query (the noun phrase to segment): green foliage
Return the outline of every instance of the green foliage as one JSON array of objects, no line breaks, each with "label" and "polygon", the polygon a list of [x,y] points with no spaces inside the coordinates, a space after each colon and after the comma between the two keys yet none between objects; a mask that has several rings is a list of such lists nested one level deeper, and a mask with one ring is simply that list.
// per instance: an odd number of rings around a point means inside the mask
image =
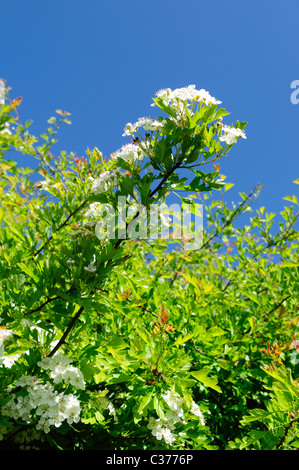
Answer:
[{"label": "green foliage", "polygon": [[[167,116],[143,124],[145,135],[140,134],[142,125],[126,125],[126,134],[135,137],[135,147],[125,147],[106,160],[98,149],[87,150],[85,159],[61,152],[57,157],[52,152],[60,124],[70,124],[68,113],[57,110],[58,117],[49,118],[50,127],[41,137],[43,143],[29,133],[30,124],[22,125],[17,110],[21,100],[14,100],[0,106],[0,353],[0,448],[79,449],[288,449],[298,448],[299,389],[295,379],[298,375],[296,332],[298,325],[298,234],[294,228],[299,215],[288,204],[281,213],[276,234],[272,225],[277,217],[261,206],[248,221],[246,217],[261,189],[260,185],[249,194],[240,193],[240,203],[229,206],[224,199],[232,184],[226,183],[217,160],[228,153],[246,124],[237,122],[230,140],[223,138],[222,118],[229,114],[211,98],[187,98],[190,88],[177,92],[159,92],[154,102]],[[115,237],[97,237],[97,224],[107,216],[95,212],[106,203],[106,212],[119,210],[118,201],[123,194],[132,211],[138,202],[146,208],[165,202],[169,191],[183,193],[180,199],[202,203],[205,216],[202,244],[195,249],[188,249],[189,238],[171,238],[123,238],[122,230],[133,226],[140,214],[133,211],[119,226],[119,212],[110,216],[116,223]],[[39,162],[36,168],[21,168],[6,156],[12,151],[36,157]],[[181,168],[190,169],[191,183],[180,175]],[[215,164],[207,173],[195,168],[209,163]],[[287,196],[286,201],[296,203],[296,196]]]}]

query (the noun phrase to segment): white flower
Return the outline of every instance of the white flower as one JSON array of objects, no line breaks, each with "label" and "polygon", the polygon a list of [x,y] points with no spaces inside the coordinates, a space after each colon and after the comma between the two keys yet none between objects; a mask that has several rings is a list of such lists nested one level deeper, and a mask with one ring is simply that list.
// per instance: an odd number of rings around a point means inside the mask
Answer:
[{"label": "white flower", "polygon": [[96,272],[96,268],[97,269],[94,265],[94,262],[91,262],[88,266],[84,266],[84,270],[88,271],[89,272]]},{"label": "white flower", "polygon": [[127,123],[124,129],[124,131],[123,136],[132,135],[134,135],[137,130],[139,127],[143,127],[145,131],[157,131],[162,127],[164,126],[165,122],[166,121],[159,121],[149,117],[140,117],[137,122],[133,124],[131,123]]},{"label": "white flower", "polygon": [[154,119],[150,118],[140,118],[140,123],[141,123],[144,130],[155,131],[159,130],[160,128],[164,126],[164,123]]},{"label": "white flower", "polygon": [[117,185],[118,181],[119,173],[119,169],[114,169],[116,170],[108,171],[103,171],[97,179],[92,178],[94,177],[90,177],[89,176],[88,181],[92,182],[91,193],[92,191],[95,195],[100,194],[109,190],[113,187]]},{"label": "white flower", "polygon": [[69,357],[61,353],[57,353],[52,357],[43,358],[38,364],[41,368],[46,369],[50,369],[50,377],[53,379],[54,383],[58,383],[62,382],[69,383],[78,389],[85,390],[85,384],[84,377],[81,371],[77,368],[71,365],[71,361]]},{"label": "white flower", "polygon": [[32,387],[39,383],[39,379],[37,377],[33,376],[21,376],[15,383],[16,387],[17,386],[25,387],[30,386]]},{"label": "white flower", "polygon": [[164,439],[166,443],[167,444],[172,445],[176,438],[176,436],[171,432],[174,428],[174,426],[170,423],[166,417],[163,420],[159,419],[155,419],[152,417],[150,417],[149,420],[147,427],[152,431],[152,435],[158,440]]},{"label": "white flower", "polygon": [[14,364],[21,356],[21,354],[17,354],[13,355],[5,356],[1,358],[0,359],[0,365],[2,365],[3,364],[5,368],[11,368]]},{"label": "white flower", "polygon": [[205,423],[204,417],[198,405],[193,401],[191,405],[190,412],[195,415],[199,417],[201,423],[204,427]]},{"label": "white flower", "polygon": [[91,204],[90,205],[88,209],[85,213],[85,217],[88,218],[97,218],[98,214],[96,208],[101,204],[99,203],[95,202]]},{"label": "white flower", "polygon": [[183,406],[185,402],[184,398],[181,398],[178,394],[173,391],[168,390],[161,396],[165,400],[170,410],[165,415],[163,419],[155,419],[150,416],[147,427],[151,430],[153,435],[160,441],[163,437],[166,443],[167,444],[172,445],[176,438],[176,436],[173,432],[177,423],[187,424],[184,418]]},{"label": "white flower", "polygon": [[71,359],[67,356],[60,352],[57,352],[54,356],[50,357],[43,358],[42,360],[38,362],[39,367],[40,367],[44,369],[49,369],[54,370],[57,366],[61,365],[63,366],[67,366],[71,363]]},{"label": "white flower", "polygon": [[108,402],[107,409],[108,407],[109,413],[110,415],[114,416],[115,419],[116,417],[116,411],[114,405],[113,406],[112,402]]},{"label": "white flower", "polygon": [[162,431],[162,434],[164,439],[166,443],[167,444],[172,445],[176,438],[176,436],[171,433],[170,429],[166,428],[165,427]]},{"label": "white flower", "polygon": [[43,432],[48,433],[50,432],[50,426],[48,420],[47,420],[44,418],[40,418],[38,424],[36,425],[36,429],[38,430],[42,430]]},{"label": "white flower", "polygon": [[145,155],[141,148],[136,144],[131,143],[127,143],[129,144],[124,145],[118,150],[111,155],[111,159],[116,160],[117,158],[121,158],[124,160],[128,162],[137,161],[135,160],[143,159]]},{"label": "white flower", "polygon": [[[35,429],[44,431],[45,433],[49,432],[51,426],[59,427],[65,419],[70,424],[80,421],[80,403],[76,396],[71,394],[58,393],[50,382],[43,383],[35,377],[31,376],[22,376],[15,385],[24,387],[27,391],[27,395],[16,397],[14,394],[12,399],[2,407],[1,411],[4,416],[9,416],[16,420],[21,419],[29,424],[32,424],[32,417],[35,413],[39,417]],[[82,381],[81,372],[72,366],[67,369],[63,375],[68,374],[71,381],[73,377],[79,377]],[[47,367],[51,369],[54,363],[54,370],[57,370],[57,365],[53,358],[44,358],[52,360],[50,362],[44,360],[40,361]],[[66,365],[69,361],[68,358],[64,361]]]},{"label": "white flower", "polygon": [[168,405],[171,411],[175,412],[181,419],[184,416],[182,407],[184,403],[184,398],[182,398],[177,394],[174,392],[168,391],[164,394],[162,394],[162,396]]},{"label": "white flower", "polygon": [[11,330],[7,329],[4,328],[3,330],[1,327],[0,332],[0,343],[10,338],[15,333]]},{"label": "white flower", "polygon": [[[163,100],[166,105],[171,104],[169,105],[175,106],[177,101],[181,101],[185,102],[188,101],[196,101],[203,104],[208,106],[215,104],[219,104],[222,102],[211,96],[209,92],[203,89],[196,90],[195,85],[189,85],[189,86],[172,90],[170,88],[166,89],[159,90],[156,94],[157,97]],[[155,107],[155,103],[151,105]]]},{"label": "white flower", "polygon": [[137,125],[135,124],[133,124],[129,122],[130,123],[127,123],[124,129],[124,133],[122,134],[123,136],[134,135],[134,133],[135,133],[137,129]]},{"label": "white flower", "polygon": [[228,145],[231,145],[237,142],[238,138],[242,137],[242,138],[246,139],[247,138],[245,132],[238,128],[230,127],[226,125],[223,125],[222,130],[223,133],[224,131],[224,135],[220,136],[219,140],[221,141],[225,141]]}]

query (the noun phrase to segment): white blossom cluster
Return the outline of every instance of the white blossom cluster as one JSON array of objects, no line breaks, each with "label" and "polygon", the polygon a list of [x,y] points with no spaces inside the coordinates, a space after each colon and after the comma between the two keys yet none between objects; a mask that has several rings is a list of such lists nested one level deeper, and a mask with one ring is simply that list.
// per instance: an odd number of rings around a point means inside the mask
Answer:
[{"label": "white blossom cluster", "polygon": [[[183,119],[185,114],[184,107],[187,103],[188,107],[190,103],[199,103],[208,106],[222,103],[220,101],[210,95],[210,93],[204,89],[196,90],[195,85],[189,85],[189,86],[172,90],[170,88],[159,90],[156,94],[157,98],[161,99],[165,105],[170,106],[177,112],[177,117],[180,121],[181,116]],[[240,129],[221,124],[221,117],[217,125],[222,129],[223,135],[220,136],[219,140],[225,142],[229,145],[235,144],[240,137],[246,139],[245,132]],[[152,106],[157,105],[154,102]]]},{"label": "white blossom cluster", "polygon": [[247,138],[245,132],[238,128],[230,127],[226,125],[222,125],[222,132],[224,132],[224,135],[220,136],[219,141],[224,141],[229,145],[235,144],[240,137],[244,138],[245,139]]},{"label": "white blossom cluster", "polygon": [[[169,105],[176,107],[179,101],[184,101],[182,102],[191,101],[196,101],[205,105],[210,105],[219,104],[222,102],[211,96],[209,92],[203,89],[197,91],[195,85],[189,85],[189,86],[172,90],[170,88],[164,89],[159,90],[156,94],[158,98],[162,99],[165,105]],[[155,102],[151,105],[155,107]]]},{"label": "white blossom cluster", "polygon": [[142,127],[146,131],[158,131],[164,126],[165,122],[166,121],[159,121],[149,117],[140,117],[137,122],[133,124],[129,122],[125,125],[123,136],[133,135],[137,132],[138,128]]},{"label": "white blossom cluster", "polygon": [[133,162],[138,160],[142,160],[145,156],[145,154],[141,148],[136,144],[132,143],[127,143],[129,144],[124,145],[118,150],[111,155],[111,159],[116,160],[117,158],[121,158],[124,160],[128,162]]},{"label": "white blossom cluster", "polygon": [[54,383],[58,383],[62,382],[73,385],[75,388],[83,390],[85,389],[85,383],[83,375],[81,371],[77,368],[71,365],[71,359],[67,356],[60,352],[51,357],[47,357],[38,362],[39,367],[50,371],[50,376],[53,380]]},{"label": "white blossom cluster", "polygon": [[149,421],[149,422],[147,426],[152,432],[152,434],[157,440],[161,440],[163,438],[168,445],[172,445],[173,443],[176,439],[176,435],[171,432],[175,429],[175,426],[172,421],[168,420],[166,416],[163,420],[161,419],[156,419],[150,416]]},{"label": "white blossom cluster", "polygon": [[90,264],[86,266],[85,265],[84,270],[92,273],[96,272],[97,269],[93,261],[90,263],[88,263]]},{"label": "white blossom cluster", "polygon": [[205,426],[205,420],[202,412],[201,411],[199,406],[193,401],[191,405],[190,412],[196,416],[198,416],[200,420],[201,425],[204,426]]},{"label": "white blossom cluster", "polygon": [[13,335],[13,331],[5,328],[1,328],[0,331],[0,344],[11,337]]},{"label": "white blossom cluster", "polygon": [[98,218],[98,214],[97,207],[101,204],[97,202],[95,202],[91,204],[90,205],[88,209],[84,214],[85,218],[90,219],[88,218],[94,219]]},{"label": "white blossom cluster", "polygon": [[77,397],[72,394],[59,393],[50,382],[42,383],[37,377],[31,376],[23,376],[16,382],[16,386],[20,386],[27,390],[27,396],[17,396],[14,394],[12,399],[1,408],[2,415],[10,417],[16,420],[21,419],[28,423],[32,423],[38,417],[36,429],[48,433],[51,426],[59,427],[65,419],[69,425],[80,420],[80,403]]},{"label": "white blossom cluster", "polygon": [[[177,394],[172,391],[168,391],[162,395],[163,398],[166,402],[170,410],[165,415],[163,419],[157,419],[150,417],[147,427],[152,431],[153,436],[158,440],[164,439],[166,444],[171,445],[176,440],[177,436],[174,432],[177,424],[186,424],[186,419],[184,413],[183,407],[185,403],[184,397],[183,399]],[[201,425],[205,425],[204,417],[198,405],[193,401],[191,405],[190,412],[195,415],[199,417]]]},{"label": "white blossom cluster", "polygon": [[109,190],[113,187],[117,185],[120,171],[116,168],[115,170],[107,171],[103,171],[98,178],[94,179],[93,177],[89,177],[88,180],[92,183],[91,192],[95,194],[100,194]]}]

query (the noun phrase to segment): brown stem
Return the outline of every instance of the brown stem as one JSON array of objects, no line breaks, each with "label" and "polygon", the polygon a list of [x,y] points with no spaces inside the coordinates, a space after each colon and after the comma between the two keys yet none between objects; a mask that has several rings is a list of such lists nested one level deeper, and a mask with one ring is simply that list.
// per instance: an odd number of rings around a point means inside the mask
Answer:
[{"label": "brown stem", "polygon": [[[57,296],[55,297],[49,298],[42,304],[34,309],[29,311],[22,316],[25,317],[33,313],[37,312],[41,310],[48,304],[54,301],[62,298],[61,296]],[[65,294],[67,294],[73,291],[76,288],[71,287]]]},{"label": "brown stem", "polygon": [[[82,209],[82,208],[86,203],[86,201],[85,201],[79,205],[66,219],[57,229],[55,232],[56,233],[62,229],[68,222],[78,211]],[[36,256],[49,244],[53,237],[53,235],[51,235],[45,243],[35,252],[33,256],[35,257]]]},{"label": "brown stem", "polygon": [[76,322],[80,316],[84,309],[84,305],[83,307],[82,305],[76,314],[72,319],[66,330],[57,344],[53,349],[48,355],[47,357],[52,357],[63,344],[64,344],[67,337],[74,326]]}]

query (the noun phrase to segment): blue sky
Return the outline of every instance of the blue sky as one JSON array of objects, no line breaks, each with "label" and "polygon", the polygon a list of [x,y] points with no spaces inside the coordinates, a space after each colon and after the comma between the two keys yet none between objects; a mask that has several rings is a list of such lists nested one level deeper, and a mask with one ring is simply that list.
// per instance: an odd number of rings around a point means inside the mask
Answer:
[{"label": "blue sky", "polygon": [[[22,120],[33,119],[32,133],[37,135],[45,129],[48,119],[57,108],[71,112],[72,126],[63,126],[56,150],[74,151],[80,157],[89,148],[96,146],[107,156],[129,140],[121,135],[126,122],[135,122],[140,116],[155,115],[155,109],[150,106],[155,92],[162,88],[175,88],[193,84],[198,88],[205,88],[232,113],[224,121],[229,124],[238,119],[248,121],[246,130],[247,140],[240,140],[228,157],[221,161],[221,172],[236,186],[227,193],[227,199],[239,200],[238,191],[248,192],[259,182],[265,185],[257,206],[265,205],[268,211],[279,212],[287,202],[282,200],[284,196],[298,193],[298,185],[291,182],[299,176],[299,106],[291,103],[291,82],[299,79],[298,29],[299,13],[299,0],[278,1],[274,0],[251,1],[224,0],[154,0],[146,2],[132,0],[104,2],[100,0],[50,0],[16,0],[12,2],[1,2],[1,44],[0,76],[12,87],[11,97],[23,96],[21,112]],[[35,162],[26,161],[26,166]]]}]

